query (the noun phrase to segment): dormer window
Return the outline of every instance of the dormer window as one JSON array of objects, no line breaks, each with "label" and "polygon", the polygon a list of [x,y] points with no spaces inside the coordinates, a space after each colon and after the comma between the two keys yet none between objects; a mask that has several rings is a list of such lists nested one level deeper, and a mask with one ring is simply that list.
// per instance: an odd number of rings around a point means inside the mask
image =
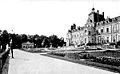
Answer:
[{"label": "dormer window", "polygon": [[78,27],[78,30],[80,30],[80,27]]},{"label": "dormer window", "polygon": [[117,18],[115,18],[115,21],[117,21]]},{"label": "dormer window", "polygon": [[100,25],[98,22],[98,27]]},{"label": "dormer window", "polygon": [[109,19],[109,22],[112,22],[112,19]]}]

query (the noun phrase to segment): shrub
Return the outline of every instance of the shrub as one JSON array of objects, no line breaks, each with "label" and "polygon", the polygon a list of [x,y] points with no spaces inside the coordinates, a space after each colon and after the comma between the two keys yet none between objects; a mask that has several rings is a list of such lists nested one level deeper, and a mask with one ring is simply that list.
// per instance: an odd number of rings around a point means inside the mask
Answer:
[{"label": "shrub", "polygon": [[95,57],[94,56],[89,54],[90,53],[83,53],[79,54],[81,59],[94,59]]},{"label": "shrub", "polygon": [[59,56],[64,57],[65,55],[65,53],[53,52],[52,52],[48,54]]},{"label": "shrub", "polygon": [[87,53],[67,53],[65,56],[69,58],[77,60],[76,59],[78,60],[83,59],[95,59],[95,57]]},{"label": "shrub", "polygon": [[103,56],[102,57],[98,57],[95,59],[93,59],[93,62],[96,62],[106,64],[116,66],[120,66],[120,59],[118,58],[116,58]]},{"label": "shrub", "polygon": [[78,53],[66,53],[65,57],[77,60],[81,59],[80,58],[80,57]]}]

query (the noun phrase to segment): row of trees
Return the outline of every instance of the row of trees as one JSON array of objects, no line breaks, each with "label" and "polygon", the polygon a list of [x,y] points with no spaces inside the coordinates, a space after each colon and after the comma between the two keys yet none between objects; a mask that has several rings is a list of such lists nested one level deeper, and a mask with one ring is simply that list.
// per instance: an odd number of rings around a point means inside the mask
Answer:
[{"label": "row of trees", "polygon": [[52,47],[50,46],[55,47],[61,46],[59,47],[61,47],[65,45],[67,43],[64,42],[64,38],[59,38],[55,35],[52,35],[48,37],[43,35],[40,36],[36,34],[37,35],[32,36],[28,36],[28,39],[26,39],[30,42],[36,43],[35,44],[35,46],[39,48],[40,47]]},{"label": "row of trees", "polygon": [[1,49],[5,50],[6,49],[6,45],[9,44],[9,43],[12,38],[13,45],[12,43],[14,49],[15,48],[21,48],[22,43],[30,41],[28,42],[31,42],[35,44],[35,47],[39,47],[37,48],[44,47],[52,47],[50,46],[55,47],[61,47],[65,45],[67,43],[64,42],[64,38],[59,38],[55,35],[52,35],[48,37],[43,35],[40,36],[36,34],[37,35],[33,35],[19,34],[12,34],[7,32],[7,30],[3,30],[2,32],[0,29],[0,35],[1,33],[0,38],[0,45],[3,47]]}]

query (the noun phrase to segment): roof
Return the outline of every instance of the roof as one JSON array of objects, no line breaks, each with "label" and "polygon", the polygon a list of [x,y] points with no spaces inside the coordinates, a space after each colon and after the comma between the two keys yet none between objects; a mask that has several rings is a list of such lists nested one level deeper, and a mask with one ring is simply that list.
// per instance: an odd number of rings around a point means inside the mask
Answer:
[{"label": "roof", "polygon": [[23,45],[30,44],[31,44],[31,45],[35,43],[27,42],[26,43],[22,43]]},{"label": "roof", "polygon": [[103,21],[97,22],[97,26],[105,25],[109,25],[111,23],[120,22],[120,16],[112,18],[108,18]]}]

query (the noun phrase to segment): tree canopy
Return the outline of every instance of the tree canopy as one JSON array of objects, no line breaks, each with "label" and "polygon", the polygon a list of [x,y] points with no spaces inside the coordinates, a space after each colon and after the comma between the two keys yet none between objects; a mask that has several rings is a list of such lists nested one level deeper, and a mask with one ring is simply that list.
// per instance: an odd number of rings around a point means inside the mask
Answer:
[{"label": "tree canopy", "polygon": [[2,30],[4,31],[0,30],[0,35],[1,33],[0,38],[0,45],[5,45],[9,43],[12,38],[13,46],[13,48],[21,48],[22,43],[29,42],[30,42],[34,43],[36,48],[40,48],[43,47],[41,48],[46,47],[61,47],[65,45],[67,43],[64,42],[64,38],[58,38],[58,36],[56,35],[52,35],[48,37],[44,35],[37,35],[39,34],[31,35],[21,34],[17,34],[13,33],[15,34],[9,33],[8,34],[7,30]]}]

